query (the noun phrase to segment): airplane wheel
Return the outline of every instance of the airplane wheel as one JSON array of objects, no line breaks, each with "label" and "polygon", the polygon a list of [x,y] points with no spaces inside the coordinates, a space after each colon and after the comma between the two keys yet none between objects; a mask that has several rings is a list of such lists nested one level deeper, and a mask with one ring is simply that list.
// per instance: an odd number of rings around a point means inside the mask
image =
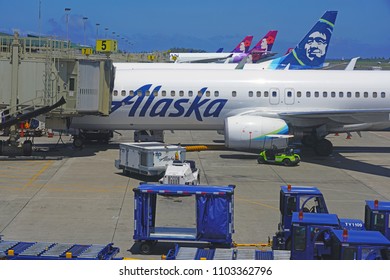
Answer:
[{"label": "airplane wheel", "polygon": [[307,147],[314,147],[316,143],[316,138],[314,136],[310,135],[307,135],[303,137],[301,141],[304,146]]},{"label": "airplane wheel", "polygon": [[82,147],[84,143],[83,139],[81,138],[75,138],[73,142],[73,146],[76,148],[82,148]]},{"label": "airplane wheel", "polygon": [[329,156],[333,151],[333,147],[332,143],[329,140],[325,139],[321,139],[323,140],[318,141],[314,149],[317,155],[322,156]]},{"label": "airplane wheel", "polygon": [[30,140],[26,140],[26,142],[25,140],[22,146],[23,152],[24,157],[25,156],[31,156],[32,154],[32,142]]}]

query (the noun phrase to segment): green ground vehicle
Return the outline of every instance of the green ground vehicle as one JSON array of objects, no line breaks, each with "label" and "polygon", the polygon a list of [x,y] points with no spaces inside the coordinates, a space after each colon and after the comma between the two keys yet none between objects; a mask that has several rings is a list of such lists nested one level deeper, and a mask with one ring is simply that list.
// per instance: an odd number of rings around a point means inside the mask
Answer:
[{"label": "green ground vehicle", "polygon": [[[279,164],[287,166],[294,166],[299,163],[301,159],[299,154],[295,153],[294,149],[288,145],[288,139],[294,136],[291,135],[268,135],[265,137],[271,137],[271,148],[265,148],[265,144],[261,151],[257,160],[259,164],[270,163],[275,164]],[[276,145],[272,144],[273,139],[285,139],[286,142],[283,148],[279,149]]]}]

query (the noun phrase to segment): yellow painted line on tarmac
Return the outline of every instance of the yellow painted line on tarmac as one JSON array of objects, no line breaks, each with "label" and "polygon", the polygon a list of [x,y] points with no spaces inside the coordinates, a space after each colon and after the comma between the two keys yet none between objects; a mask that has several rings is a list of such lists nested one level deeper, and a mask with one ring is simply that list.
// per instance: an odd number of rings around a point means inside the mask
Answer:
[{"label": "yellow painted line on tarmac", "polygon": [[44,165],[35,175],[31,177],[29,181],[24,185],[24,189],[25,188],[32,186],[32,185],[42,173],[44,173],[53,163],[53,161],[49,161],[44,164]]},{"label": "yellow painted line on tarmac", "polygon": [[122,190],[115,190],[104,188],[106,189],[93,188],[89,187],[81,186],[82,189],[79,188],[75,189],[75,186],[71,185],[73,186],[55,187],[48,187],[47,190],[49,192],[58,192],[77,193],[121,193],[124,191]]},{"label": "yellow painted line on tarmac", "polygon": [[235,196],[235,200],[244,201],[249,203],[252,204],[263,206],[263,207],[278,211],[279,209],[276,207],[266,204],[258,202],[253,200],[240,198]]}]

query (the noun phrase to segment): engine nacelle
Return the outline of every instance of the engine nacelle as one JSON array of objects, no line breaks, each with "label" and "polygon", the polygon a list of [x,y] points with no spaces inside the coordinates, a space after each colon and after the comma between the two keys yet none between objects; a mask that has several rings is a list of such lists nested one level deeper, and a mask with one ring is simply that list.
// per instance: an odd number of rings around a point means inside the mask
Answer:
[{"label": "engine nacelle", "polygon": [[273,144],[279,148],[283,148],[288,144],[286,139],[282,139],[269,137],[265,137],[268,133],[273,135],[278,134],[283,135],[288,134],[289,130],[287,123],[282,119],[257,116],[244,116],[236,116],[225,118],[225,146],[234,149],[255,149],[257,150],[267,148],[271,148]]}]

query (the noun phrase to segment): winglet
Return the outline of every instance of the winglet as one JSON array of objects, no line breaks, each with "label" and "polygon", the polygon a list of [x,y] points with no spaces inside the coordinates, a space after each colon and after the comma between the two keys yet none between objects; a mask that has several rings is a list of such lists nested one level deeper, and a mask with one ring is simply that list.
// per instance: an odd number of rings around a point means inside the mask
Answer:
[{"label": "winglet", "polygon": [[237,70],[242,70],[244,67],[247,61],[247,59],[245,58],[243,59],[239,62],[235,68]]},{"label": "winglet", "polygon": [[346,71],[350,71],[354,70],[354,68],[356,64],[357,60],[361,57],[354,57],[356,58],[352,58],[350,62],[348,64],[345,69]]}]

